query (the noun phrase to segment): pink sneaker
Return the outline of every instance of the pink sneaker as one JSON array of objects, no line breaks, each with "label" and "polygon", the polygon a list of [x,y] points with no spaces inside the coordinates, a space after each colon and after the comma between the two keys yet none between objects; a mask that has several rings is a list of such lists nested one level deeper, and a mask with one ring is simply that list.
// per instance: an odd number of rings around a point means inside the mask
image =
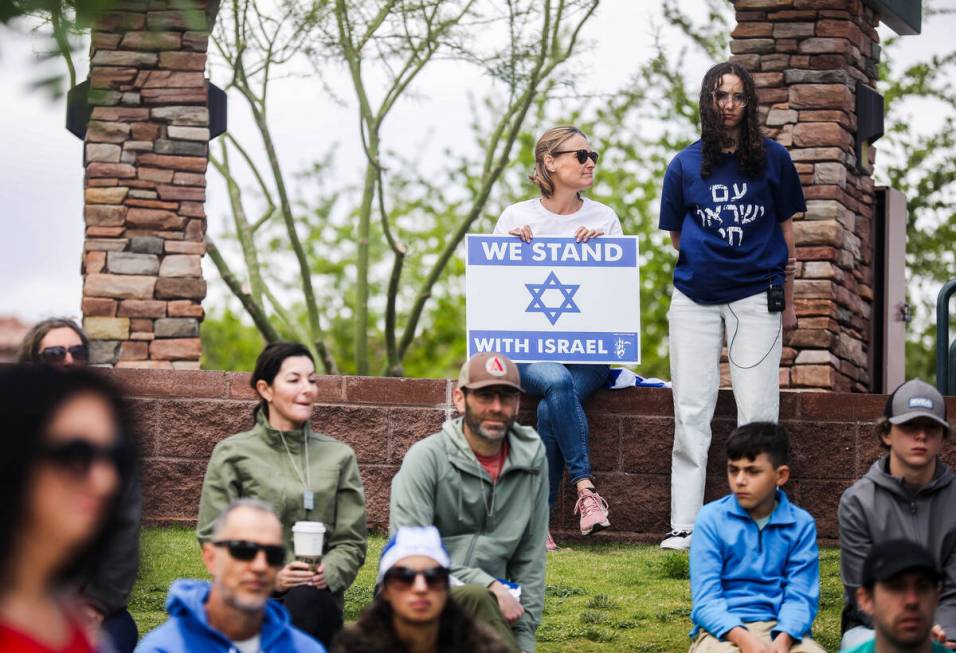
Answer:
[{"label": "pink sneaker", "polygon": [[546,544],[546,552],[552,552],[557,551],[559,547],[558,547],[553,538],[549,529],[547,533]]},{"label": "pink sneaker", "polygon": [[609,511],[607,502],[593,489],[589,489],[579,494],[574,509],[574,514],[580,513],[580,530],[583,535],[589,535],[610,526],[608,518]]}]

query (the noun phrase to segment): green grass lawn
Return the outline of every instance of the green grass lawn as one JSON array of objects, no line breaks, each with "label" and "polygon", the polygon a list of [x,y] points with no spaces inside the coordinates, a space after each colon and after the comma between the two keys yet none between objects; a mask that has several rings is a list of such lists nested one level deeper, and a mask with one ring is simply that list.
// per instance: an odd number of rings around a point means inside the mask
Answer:
[{"label": "green grass lawn", "polygon": [[[539,651],[543,653],[606,651],[660,652],[682,652],[688,649],[690,599],[686,554],[662,551],[655,546],[603,543],[599,540],[593,544],[577,544],[549,556],[544,618],[538,632]],[[173,579],[181,577],[206,578],[192,529],[179,528],[148,528],[143,531],[141,574],[132,596],[130,609],[143,635],[166,619],[164,604],[167,588]],[[839,551],[829,547],[821,551],[821,605],[814,629],[816,639],[826,650],[835,651],[839,644],[839,622],[842,605],[842,587],[839,580]],[[370,601],[377,563],[385,539],[375,535],[370,539],[368,559],[346,596],[346,621],[352,621]]]}]

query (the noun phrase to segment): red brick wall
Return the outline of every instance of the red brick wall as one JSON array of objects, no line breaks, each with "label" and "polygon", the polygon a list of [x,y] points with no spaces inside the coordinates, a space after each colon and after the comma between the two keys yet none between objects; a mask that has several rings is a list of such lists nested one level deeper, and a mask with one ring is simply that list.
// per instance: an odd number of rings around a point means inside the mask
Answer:
[{"label": "red brick wall", "polygon": [[[201,483],[212,447],[221,439],[249,427],[255,399],[245,374],[197,371],[117,370],[110,373],[128,387],[143,427],[145,518],[149,523],[194,522]],[[607,535],[639,540],[652,540],[668,529],[670,464],[673,424],[670,390],[637,389],[599,392],[587,405],[592,431],[591,454],[598,488],[610,501],[613,530]],[[357,454],[366,491],[370,524],[380,529],[387,524],[389,484],[410,444],[436,431],[454,410],[450,403],[452,380],[349,377],[321,377],[319,397],[313,420],[314,427],[349,444]],[[876,395],[783,392],[780,419],[791,431],[793,479],[787,488],[792,497],[816,517],[821,538],[836,538],[835,511],[842,490],[867,469],[880,451],[869,425],[881,413],[885,398]],[[735,424],[735,406],[731,392],[720,392],[709,468],[708,501],[724,494],[722,446]],[[574,530],[573,494],[567,489],[551,520],[556,530]],[[522,410],[521,423],[534,423],[533,399]],[[946,456],[951,463],[956,462],[956,448],[950,443]],[[956,399],[950,399],[950,411],[956,411]]]}]

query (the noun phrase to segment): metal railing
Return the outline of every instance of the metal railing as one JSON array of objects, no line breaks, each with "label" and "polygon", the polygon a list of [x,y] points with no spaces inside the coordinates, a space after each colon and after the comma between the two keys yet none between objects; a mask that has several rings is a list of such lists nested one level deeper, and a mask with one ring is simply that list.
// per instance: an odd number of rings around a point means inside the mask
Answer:
[{"label": "metal railing", "polygon": [[949,308],[950,299],[956,291],[956,278],[945,284],[940,290],[937,300],[936,349],[936,384],[939,391],[944,395],[956,394],[956,340],[950,343],[949,324],[950,313]]}]

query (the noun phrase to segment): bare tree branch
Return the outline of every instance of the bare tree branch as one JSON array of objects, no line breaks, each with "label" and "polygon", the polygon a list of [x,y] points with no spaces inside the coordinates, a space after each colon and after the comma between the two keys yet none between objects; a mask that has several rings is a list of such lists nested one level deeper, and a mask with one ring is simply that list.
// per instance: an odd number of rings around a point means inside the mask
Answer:
[{"label": "bare tree branch", "polygon": [[[312,282],[310,265],[296,227],[286,184],[266,114],[266,100],[269,82],[268,67],[264,67],[259,75],[259,92],[255,91],[246,67],[245,54],[250,31],[247,25],[248,11],[252,11],[258,19],[260,30],[259,36],[266,39],[266,59],[270,56],[280,37],[287,38],[287,42],[296,42],[304,32],[301,26],[294,29],[291,36],[282,37],[281,25],[271,32],[264,28],[263,16],[254,0],[245,2],[240,8],[238,0],[234,0],[234,30],[232,48],[223,45],[222,51],[233,52],[231,60],[235,72],[232,85],[247,101],[266,153],[278,201],[278,207],[288,239],[298,265],[303,296],[306,306],[311,336],[305,340],[311,343],[322,343],[322,332],[318,308]],[[271,195],[247,152],[239,146],[240,153],[253,171],[268,201],[272,204]],[[263,283],[262,290],[268,290]]]},{"label": "bare tree branch", "polygon": [[[572,31],[566,48],[560,48],[560,33],[554,26],[562,21],[565,6],[562,0],[558,7],[559,12],[552,21],[551,0],[544,4],[540,40],[535,64],[530,73],[527,87],[505,113],[507,121],[499,122],[499,127],[495,132],[497,139],[489,141],[486,151],[486,164],[481,187],[476,194],[471,208],[454,233],[447,241],[441,253],[418,290],[398,347],[398,357],[401,361],[412,342],[425,305],[431,296],[433,287],[443,272],[458,246],[482,212],[493,187],[507,164],[511,150],[542,82],[558,66],[571,56],[581,29],[597,8],[600,0],[592,0]],[[496,158],[495,163],[489,167],[488,162]]]},{"label": "bare tree branch", "polygon": [[[242,205],[242,188],[231,175],[227,154],[214,161],[235,197],[233,215],[237,231],[251,244],[260,228],[267,234],[274,218],[279,216],[299,273],[309,332],[261,280],[260,306],[264,300],[284,326],[298,336],[311,335],[311,345],[327,370],[335,369],[334,359],[322,338],[319,309],[305,244],[324,237],[318,227],[309,226],[305,242],[298,233],[287,184],[272,137],[266,108],[270,82],[282,64],[301,51],[319,72],[330,59],[344,62],[356,100],[361,147],[365,156],[365,169],[354,211],[355,277],[347,279],[354,291],[350,305],[355,368],[358,374],[368,374],[372,273],[378,280],[378,261],[372,262],[372,246],[387,245],[392,255],[384,300],[385,373],[398,375],[433,291],[462,239],[483,212],[494,188],[507,166],[531,107],[539,100],[555,70],[574,53],[581,28],[594,12],[599,0],[282,0],[279,11],[267,16],[253,0],[231,0],[233,11],[230,42],[219,32],[216,46],[233,68],[232,87],[247,101],[269,166],[260,170],[247,148],[230,138],[228,142],[249,167],[266,203],[258,219],[250,223]],[[413,85],[431,61],[444,57],[478,66],[503,85],[505,102],[491,121],[491,134],[481,139],[480,177],[473,186],[463,216],[449,234],[441,233],[438,253],[427,252],[425,278],[406,291],[412,306],[399,334],[399,305],[409,248],[399,238],[386,198],[392,176],[382,158],[384,150],[383,124],[400,101],[412,94]],[[484,30],[507,21],[509,42],[485,54],[469,30]],[[316,260],[317,269],[341,270],[349,259],[331,257],[329,261]],[[383,243],[371,243],[373,227],[381,228]]]},{"label": "bare tree branch", "polygon": [[258,304],[262,305],[262,294],[263,284],[257,250],[252,237],[252,231],[248,222],[242,199],[240,187],[232,175],[229,162],[227,146],[224,142],[220,144],[221,160],[213,156],[209,157],[211,163],[223,177],[226,182],[234,224],[235,233],[241,249],[249,276],[251,294]]},{"label": "bare tree branch", "polygon": [[67,29],[62,18],[62,6],[58,3],[54,3],[51,13],[51,22],[53,35],[59,51],[68,68],[69,80],[69,88],[72,89],[76,86],[76,71],[72,56],[72,50],[69,44],[67,36]]},{"label": "bare tree branch", "polygon": [[273,326],[261,305],[249,294],[242,289],[242,284],[229,267],[211,237],[207,233],[205,240],[207,251],[221,277],[235,297],[239,300],[264,338],[269,342],[274,342],[281,339],[278,333]]},{"label": "bare tree branch", "polygon": [[[460,11],[446,20],[435,23],[441,3],[419,6],[424,32],[420,37],[413,37],[408,26],[409,11],[396,10],[406,36],[404,48],[393,53],[402,57],[402,63],[392,70],[387,55],[380,51],[379,57],[393,76],[377,108],[373,108],[363,76],[363,48],[371,42],[380,47],[383,42],[377,32],[384,28],[389,13],[396,3],[385,2],[365,27],[363,35],[357,42],[353,41],[354,27],[347,0],[336,0],[334,12],[338,29],[338,47],[346,61],[359,106],[360,128],[363,148],[367,159],[362,195],[358,211],[354,341],[356,369],[359,374],[367,374],[369,367],[368,357],[369,243],[372,211],[376,193],[382,193],[384,169],[380,159],[381,127],[389,112],[435,54],[442,38],[471,10],[474,0],[468,0]],[[395,306],[404,251],[400,252],[393,242],[388,242],[395,255],[386,312],[386,347],[390,354],[389,367],[395,366]],[[383,228],[388,230],[389,218],[381,199],[379,203]],[[392,240],[389,232],[385,238]]]}]

